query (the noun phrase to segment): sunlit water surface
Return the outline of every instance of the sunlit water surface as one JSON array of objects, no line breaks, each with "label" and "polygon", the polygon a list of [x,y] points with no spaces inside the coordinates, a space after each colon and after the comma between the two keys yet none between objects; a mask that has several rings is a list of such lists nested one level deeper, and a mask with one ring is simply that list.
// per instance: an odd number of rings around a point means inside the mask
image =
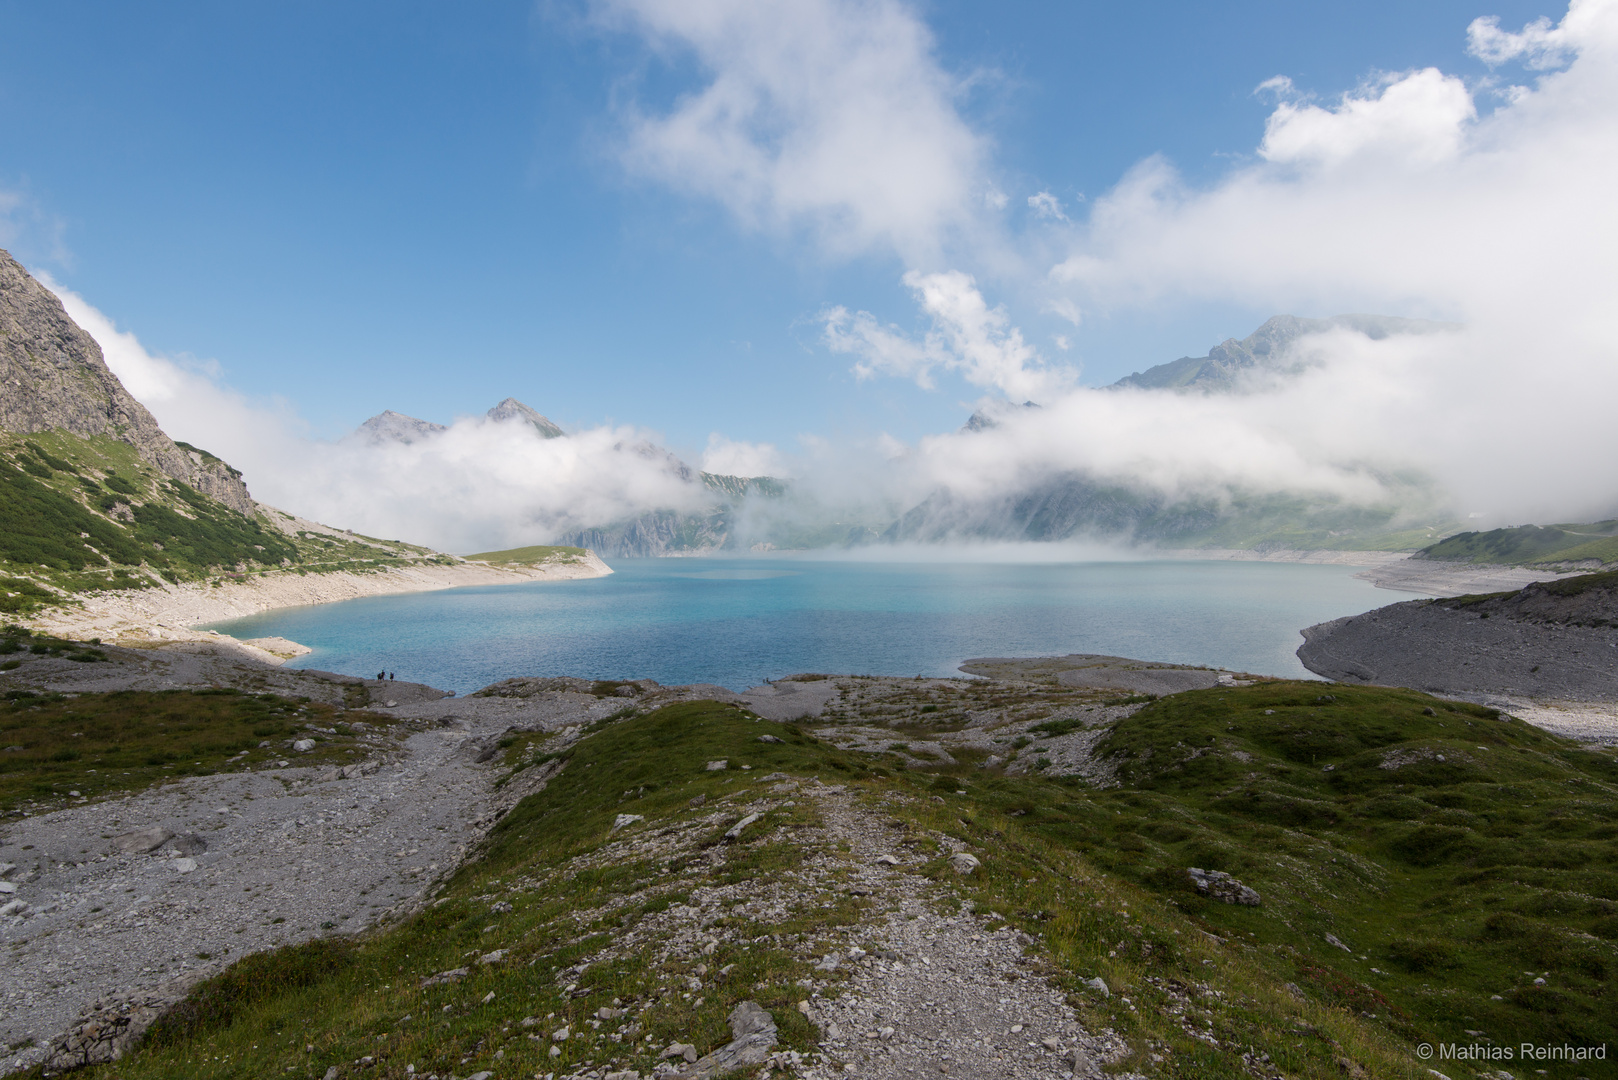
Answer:
[{"label": "sunlit water surface", "polygon": [[282,636],[315,650],[292,665],[373,677],[378,671],[464,693],[514,675],[567,674],[590,678],[650,678],[665,684],[704,682],[740,689],[795,672],[950,675],[965,658],[1094,652],[1284,676],[1308,676],[1294,654],[1302,627],[1411,597],[1375,589],[1349,567],[1212,561],[1029,563],[903,563],[742,558],[614,560],[612,576],[582,581],[474,587],[279,610],[210,627],[241,638]]}]

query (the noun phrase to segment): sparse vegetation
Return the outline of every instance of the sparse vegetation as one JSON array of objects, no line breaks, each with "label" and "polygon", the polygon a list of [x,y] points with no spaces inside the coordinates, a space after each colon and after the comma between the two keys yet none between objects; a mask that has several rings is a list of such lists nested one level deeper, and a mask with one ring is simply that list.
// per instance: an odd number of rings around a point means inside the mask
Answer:
[{"label": "sparse vegetation", "polygon": [[[315,750],[295,755],[300,764],[353,762],[350,751],[365,744],[353,723],[382,733],[395,728],[395,722],[384,715],[345,713],[337,726],[332,706],[228,690],[171,691],[65,695],[13,689],[0,694],[0,813],[21,809],[40,813],[76,798],[89,799],[140,789],[176,778],[255,768],[294,754],[287,747],[295,737],[314,739]],[[0,652],[21,646],[78,660],[100,659],[90,647],[40,636],[18,636],[13,627],[0,642]]]}]

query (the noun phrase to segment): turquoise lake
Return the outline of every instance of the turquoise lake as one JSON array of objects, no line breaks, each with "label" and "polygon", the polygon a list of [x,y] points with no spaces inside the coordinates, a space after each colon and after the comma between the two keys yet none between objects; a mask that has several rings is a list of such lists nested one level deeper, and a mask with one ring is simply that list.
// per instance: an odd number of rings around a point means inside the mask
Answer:
[{"label": "turquoise lake", "polygon": [[613,560],[614,575],[591,580],[465,588],[291,608],[209,626],[241,638],[284,636],[315,650],[292,665],[371,677],[381,670],[463,694],[510,676],[566,674],[589,678],[650,678],[664,684],[707,682],[738,689],[797,672],[950,676],[966,658],[1092,652],[1293,677],[1310,677],[1294,655],[1302,627],[1411,598],[1356,579],[1352,567],[1210,561],[1031,563],[905,563],[785,558]]}]

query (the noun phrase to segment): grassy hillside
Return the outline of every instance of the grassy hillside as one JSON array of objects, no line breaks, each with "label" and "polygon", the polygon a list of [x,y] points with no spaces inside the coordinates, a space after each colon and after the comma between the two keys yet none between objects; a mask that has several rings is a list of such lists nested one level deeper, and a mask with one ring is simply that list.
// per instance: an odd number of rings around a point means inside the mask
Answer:
[{"label": "grassy hillside", "polygon": [[163,579],[174,583],[287,568],[309,571],[379,568],[435,556],[425,549],[344,534],[301,532],[292,536],[261,518],[242,515],[152,468],[127,444],[108,438],[82,439],[59,431],[26,436],[0,432],[0,612],[20,615],[57,599],[61,594],[148,587]]},{"label": "grassy hillside", "polygon": [[[815,737],[813,726],[765,725],[736,706],[695,702],[608,722],[558,756],[536,734],[508,739],[506,764],[515,773],[563,767],[546,789],[519,802],[424,912],[356,939],[333,938],[248,959],[202,987],[156,1026],[143,1050],[92,1077],[321,1075],[329,1067],[387,1077],[495,1070],[498,1076],[561,1075],[586,1067],[651,1070],[658,1049],[680,1039],[705,1052],[729,1039],[723,1019],[739,1000],[755,1000],[773,1013],[785,1048],[810,1051],[817,1036],[796,1009],[809,970],[827,933],[860,925],[870,901],[854,890],[811,891],[767,916],[747,898],[834,851],[809,852],[798,839],[816,826],[815,800],[776,801],[739,843],[720,836],[762,792],[748,781],[770,771],[846,784],[875,818],[892,819],[896,846],[925,853],[945,906],[967,901],[1033,936],[1048,977],[1065,990],[1091,1030],[1114,1027],[1133,1047],[1125,1066],[1159,1077],[1428,1077],[1417,1042],[1618,1042],[1610,989],[1618,913],[1618,767],[1611,750],[1591,751],[1485,710],[1402,691],[1279,682],[1178,695],[1146,706],[1119,723],[1098,749],[1116,768],[1118,785],[1095,788],[1073,778],[1013,777],[972,764],[905,770],[898,754],[842,751]],[[1229,871],[1263,895],[1256,908],[1210,901],[1191,887],[1188,866]],[[686,955],[658,936],[676,911],[697,918],[714,947]],[[984,860],[971,879],[950,874],[945,856],[961,842]],[[1082,983],[1098,974],[1114,991],[1103,998]],[[538,1036],[567,1024],[576,1036],[560,1043]],[[917,705],[912,727],[942,713]]]},{"label": "grassy hillside", "polygon": [[1553,565],[1579,563],[1618,564],[1618,518],[1589,524],[1530,525],[1479,532],[1460,533],[1423,549],[1419,554],[1421,558],[1457,562],[1514,565]]}]

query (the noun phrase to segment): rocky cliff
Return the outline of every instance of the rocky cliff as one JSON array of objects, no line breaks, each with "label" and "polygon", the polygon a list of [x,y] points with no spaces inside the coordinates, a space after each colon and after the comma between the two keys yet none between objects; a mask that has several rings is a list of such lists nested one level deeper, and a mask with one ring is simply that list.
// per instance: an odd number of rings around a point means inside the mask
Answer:
[{"label": "rocky cliff", "polygon": [[239,472],[206,452],[178,445],[164,433],[148,410],[133,398],[108,368],[98,343],[69,317],[60,302],[5,251],[0,251],[0,387],[0,428],[24,435],[59,429],[84,438],[107,436],[129,444],[148,464],[238,512],[251,515],[257,508]]}]

